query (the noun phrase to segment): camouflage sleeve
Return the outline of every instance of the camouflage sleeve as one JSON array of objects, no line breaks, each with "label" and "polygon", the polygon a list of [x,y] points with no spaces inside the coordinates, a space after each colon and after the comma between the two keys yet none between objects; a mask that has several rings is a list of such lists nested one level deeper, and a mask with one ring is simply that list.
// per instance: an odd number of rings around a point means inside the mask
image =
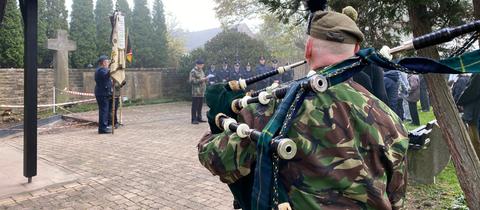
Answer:
[{"label": "camouflage sleeve", "polygon": [[198,72],[196,71],[194,70],[195,69],[191,70],[189,77],[189,79],[190,83],[195,84],[200,84],[202,81],[202,77],[201,79],[200,74],[196,73]]},{"label": "camouflage sleeve", "polygon": [[386,170],[388,175],[387,190],[387,194],[390,201],[392,205],[392,209],[394,210],[403,208],[405,200],[407,181],[407,159],[408,141],[408,137],[406,132],[402,124],[399,120],[396,120],[397,128],[399,134],[397,138],[393,139],[392,143],[390,145],[386,145],[386,149],[385,154],[388,161],[387,165],[389,166]]},{"label": "camouflage sleeve", "polygon": [[[201,164],[209,170],[214,175],[218,175],[221,181],[225,183],[230,184],[247,175],[251,172],[251,168],[256,160],[256,152],[255,148],[256,144],[247,138],[240,138],[237,134],[233,134],[230,132],[221,132],[223,133],[213,135],[210,133],[205,134],[200,141],[198,145],[198,154]],[[262,130],[265,125],[274,111],[275,103],[271,103],[267,106],[259,105],[257,104],[248,106],[240,112],[238,122],[245,123],[251,128]]]},{"label": "camouflage sleeve", "polygon": [[[408,144],[408,134],[400,118],[385,104],[372,96],[365,90],[355,83],[351,83],[351,85],[361,92],[366,98],[366,104],[364,104],[352,102],[362,109],[364,113],[359,115],[360,112],[356,112],[357,123],[366,123],[366,128],[370,127],[370,135],[377,136],[371,143],[375,144],[375,142],[380,143],[383,166],[387,177],[386,184],[386,193],[387,195],[393,210],[402,209],[405,201],[407,180],[407,165],[406,167]],[[367,133],[364,130],[362,136],[365,137]],[[349,100],[352,101],[358,101],[356,100]],[[371,138],[363,138],[367,139]]]},{"label": "camouflage sleeve", "polygon": [[209,170],[214,175],[218,175],[221,181],[227,184],[231,184],[235,182],[239,179],[249,174],[251,169],[251,165],[255,162],[255,145],[250,140],[245,138],[243,139],[234,134],[230,135],[226,132],[214,135],[208,133],[201,139],[198,145],[198,156],[201,164]]}]

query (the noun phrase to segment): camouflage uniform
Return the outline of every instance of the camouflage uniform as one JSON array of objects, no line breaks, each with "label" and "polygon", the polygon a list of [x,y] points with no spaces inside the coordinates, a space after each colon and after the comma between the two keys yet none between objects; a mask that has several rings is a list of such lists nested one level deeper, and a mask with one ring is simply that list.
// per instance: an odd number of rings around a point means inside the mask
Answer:
[{"label": "camouflage uniform", "polygon": [[192,124],[198,124],[198,122],[205,122],[202,118],[202,112],[203,100],[206,88],[206,83],[208,82],[202,79],[205,77],[203,70],[199,69],[196,68],[192,69],[189,76],[189,80],[191,84],[192,88],[192,99],[191,116]]},{"label": "camouflage uniform", "polygon": [[[287,136],[297,143],[298,150],[294,160],[282,162],[280,170],[280,180],[287,190],[290,204],[295,209],[400,209],[403,205],[406,187],[406,153],[408,145],[407,134],[399,118],[387,106],[358,84],[350,80],[341,84],[331,87],[324,93],[309,93],[293,122]],[[229,135],[225,132],[217,135],[206,134],[198,144],[200,162],[215,175],[220,176],[221,181],[228,184],[232,184],[240,178],[252,172],[252,165],[255,161],[255,144],[246,139],[241,139],[235,134]],[[239,121],[247,123],[250,127],[261,130],[273,114],[275,104],[265,106],[254,104],[242,110],[239,117]]]},{"label": "camouflage uniform", "polygon": [[206,82],[201,79],[205,77],[203,70],[198,70],[195,68],[191,70],[189,77],[189,82],[191,83],[192,87],[192,97],[204,97],[204,95],[206,87]]}]

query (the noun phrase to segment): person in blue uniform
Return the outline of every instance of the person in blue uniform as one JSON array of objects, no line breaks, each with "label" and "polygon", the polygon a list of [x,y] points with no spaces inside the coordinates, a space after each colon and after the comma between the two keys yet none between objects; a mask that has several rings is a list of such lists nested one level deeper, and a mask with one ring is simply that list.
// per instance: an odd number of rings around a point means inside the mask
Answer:
[{"label": "person in blue uniform", "polygon": [[219,82],[226,82],[230,81],[229,74],[230,76],[230,69],[229,69],[227,61],[224,61],[222,68],[220,71],[219,76]]},{"label": "person in blue uniform", "polygon": [[[282,82],[282,75],[280,74],[278,74],[274,76],[271,78],[272,84],[273,82],[280,83]],[[271,66],[269,71],[272,71],[277,69],[278,67],[278,60],[276,59],[274,59],[270,62],[272,62],[272,66]]]},{"label": "person in blue uniform", "polygon": [[246,64],[244,69],[241,70],[242,74],[241,78],[244,79],[245,79],[249,78],[253,76],[253,72],[251,67],[250,62],[246,62],[248,63]]},{"label": "person in blue uniform", "polygon": [[107,120],[111,118],[111,113],[109,112],[111,104],[110,100],[112,96],[112,82],[110,76],[110,70],[108,69],[110,61],[107,56],[103,55],[98,58],[98,66],[95,72],[95,83],[96,81],[95,90],[95,95],[98,106],[99,114],[99,122],[98,133],[101,134],[110,133],[113,131],[109,125]]},{"label": "person in blue uniform", "polygon": [[[282,83],[284,83],[292,81],[294,77],[294,69],[290,69],[290,70],[286,72],[283,74],[282,75]],[[286,66],[291,65],[288,62],[284,65]]]},{"label": "person in blue uniform", "polygon": [[[266,65],[266,61],[264,56],[260,56],[259,59],[259,64],[256,65],[255,71],[256,75],[259,75],[267,72],[271,69],[267,66]],[[257,82],[257,90],[259,90],[271,85],[270,79],[264,79],[264,80]]]},{"label": "person in blue uniform", "polygon": [[207,85],[211,85],[215,84],[219,82],[219,78],[218,74],[219,74],[218,70],[216,70],[216,68],[215,64],[211,64],[210,69],[206,71],[205,75],[210,76],[208,75],[212,75],[209,79]]},{"label": "person in blue uniform", "polygon": [[229,76],[229,80],[239,80],[241,78],[242,74],[241,70],[240,69],[240,63],[238,60],[234,65],[234,67],[232,71],[231,71]]}]

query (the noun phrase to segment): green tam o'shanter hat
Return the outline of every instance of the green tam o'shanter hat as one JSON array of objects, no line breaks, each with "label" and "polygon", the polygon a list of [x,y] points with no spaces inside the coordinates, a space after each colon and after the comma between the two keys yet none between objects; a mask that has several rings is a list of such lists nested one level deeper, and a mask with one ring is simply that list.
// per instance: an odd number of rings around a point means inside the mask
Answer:
[{"label": "green tam o'shanter hat", "polygon": [[354,8],[349,6],[343,9],[342,13],[335,12],[331,11],[318,11],[312,14],[309,24],[309,28],[307,34],[315,38],[325,40],[337,42],[341,43],[354,44],[362,42],[364,40],[364,36],[356,24],[356,20],[358,16],[357,12]]}]

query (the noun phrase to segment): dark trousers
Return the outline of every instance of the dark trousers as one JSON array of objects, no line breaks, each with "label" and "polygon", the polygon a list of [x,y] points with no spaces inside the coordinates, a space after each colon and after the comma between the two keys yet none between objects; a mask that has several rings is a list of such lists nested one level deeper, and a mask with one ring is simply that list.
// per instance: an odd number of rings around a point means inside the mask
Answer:
[{"label": "dark trousers", "polygon": [[404,115],[403,102],[403,98],[399,97],[398,97],[396,105],[396,111],[395,111],[398,116],[399,116],[402,121],[404,120]]},{"label": "dark trousers", "polygon": [[98,130],[101,131],[105,131],[108,125],[109,120],[111,117],[111,112],[110,114],[111,107],[111,103],[110,96],[96,96],[96,99],[99,111],[99,126]]},{"label": "dark trousers", "polygon": [[417,107],[417,102],[408,102],[410,114],[412,119],[412,124],[415,125],[420,125],[419,117]]},{"label": "dark trousers", "polygon": [[[119,105],[119,99],[117,96],[115,99],[115,103],[114,120],[114,124],[118,124],[118,117],[117,113]],[[111,104],[112,102],[113,101],[109,100],[110,106],[109,104],[110,109],[109,110],[110,116],[111,116],[112,111],[111,106],[112,108]],[[112,118],[110,117],[109,116],[108,121],[108,125],[112,125],[111,120],[112,122]]]},{"label": "dark trousers", "polygon": [[203,101],[203,97],[192,97],[191,117],[192,122],[193,121],[197,121],[201,119],[202,119],[202,111]]},{"label": "dark trousers", "polygon": [[252,172],[246,176],[241,178],[235,182],[231,184],[228,185],[231,191],[234,196],[234,198],[242,208],[242,210],[250,210],[251,208],[251,197],[254,180],[253,174],[253,170],[252,168]]},{"label": "dark trousers", "polygon": [[424,76],[421,76],[420,85],[420,100],[422,111],[428,112],[430,109],[430,102],[427,89],[427,84],[425,79]]}]

